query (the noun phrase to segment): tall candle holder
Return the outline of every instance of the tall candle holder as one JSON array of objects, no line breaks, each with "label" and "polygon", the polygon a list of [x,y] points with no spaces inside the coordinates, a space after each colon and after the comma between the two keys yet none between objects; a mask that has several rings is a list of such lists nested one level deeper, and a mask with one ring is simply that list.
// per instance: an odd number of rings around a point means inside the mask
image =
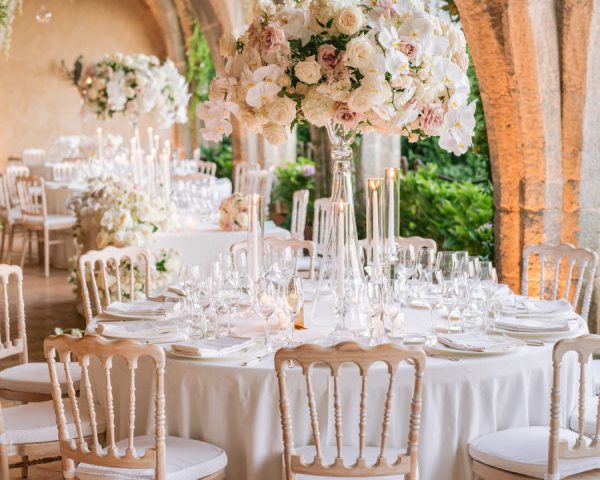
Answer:
[{"label": "tall candle holder", "polygon": [[367,228],[367,266],[370,278],[380,278],[383,272],[384,249],[383,238],[383,179],[379,178],[369,178],[367,181],[366,218]]},{"label": "tall candle holder", "polygon": [[329,336],[329,340],[334,343],[354,338],[356,334],[348,328],[347,321],[353,301],[357,298],[362,286],[363,279],[354,273],[353,262],[354,253],[352,237],[354,221],[353,216],[353,210],[347,202],[337,201],[332,204],[332,213],[330,222],[331,254],[330,272],[335,302],[336,326]]},{"label": "tall candle holder", "polygon": [[386,262],[391,262],[393,258],[394,252],[395,239],[400,236],[400,188],[401,170],[398,168],[386,168],[384,177],[383,194],[383,238],[385,257]]},{"label": "tall candle holder", "polygon": [[264,199],[262,195],[256,193],[248,194],[248,250],[247,250],[249,274],[251,282],[256,286],[263,276],[263,268],[264,226],[265,221],[264,208]]}]

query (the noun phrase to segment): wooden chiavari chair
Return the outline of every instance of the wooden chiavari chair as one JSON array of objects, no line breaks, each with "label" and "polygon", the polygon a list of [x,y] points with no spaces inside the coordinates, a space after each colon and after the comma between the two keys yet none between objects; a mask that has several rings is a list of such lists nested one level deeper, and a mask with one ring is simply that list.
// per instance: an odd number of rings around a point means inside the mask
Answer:
[{"label": "wooden chiavari chair", "polygon": [[64,162],[59,163],[52,163],[52,181],[56,182],[65,183],[69,183],[73,181],[77,176],[78,165],[76,163]]},{"label": "wooden chiavari chair", "polygon": [[198,172],[203,174],[208,175],[211,177],[215,177],[216,175],[216,171],[217,167],[216,163],[212,162],[205,161],[199,160],[198,163]]},{"label": "wooden chiavari chair", "polygon": [[[119,248],[110,246],[98,251],[93,250],[81,255],[78,260],[77,274],[83,302],[84,313],[87,325],[91,322],[95,315],[101,315],[109,304],[113,301],[130,301],[136,298],[136,270],[139,276],[143,276],[144,289],[142,293],[147,297],[151,295],[151,284],[150,267],[152,259],[150,251],[145,248],[132,246]],[[111,294],[110,287],[113,283],[115,292]]]},{"label": "wooden chiavari chair", "polygon": [[22,217],[23,228],[29,234],[23,244],[20,264],[23,269],[28,244],[31,251],[32,233],[37,233],[38,241],[43,243],[44,276],[49,277],[50,265],[50,245],[64,244],[64,240],[60,239],[50,240],[50,231],[71,230],[75,224],[76,220],[72,215],[49,214],[47,210],[45,183],[43,178],[34,176],[18,177],[16,180]]},{"label": "wooden chiavari chair", "polygon": [[[273,237],[267,237],[264,242],[266,247],[274,250],[290,248],[296,258],[296,271],[301,270],[307,271],[310,279],[315,279],[315,270],[316,248],[314,242],[307,240],[301,240],[293,238],[289,239],[284,239]],[[307,258],[309,262],[306,266],[299,262],[303,259]],[[304,255],[305,251],[309,255],[306,257]]]},{"label": "wooden chiavari chair", "polygon": [[[390,344],[380,345],[373,347],[364,347],[354,342],[343,342],[332,347],[326,348],[313,344],[305,344],[295,348],[282,348],[275,354],[275,368],[278,380],[284,451],[283,459],[286,480],[309,479],[313,476],[374,478],[393,475],[411,480],[416,479],[422,402],[421,396],[426,360],[425,351],[416,347],[400,347]],[[414,384],[408,424],[407,450],[390,448],[388,443],[396,377],[399,365],[405,361],[414,367]],[[357,366],[360,374],[360,402],[358,442],[357,447],[344,443],[340,372],[346,363]],[[313,445],[296,446],[293,437],[292,413],[287,378],[290,363],[300,366],[300,373],[305,379]],[[367,379],[371,366],[382,362],[389,375],[381,424],[380,446],[367,446]],[[313,375],[318,365],[324,365],[324,369],[333,379],[333,411],[335,435],[335,446],[324,445],[321,438],[322,427],[316,405]]]},{"label": "wooden chiavari chair", "polygon": [[19,177],[25,177],[29,176],[29,167],[22,165],[9,165],[6,169],[5,175],[7,180],[9,197],[10,201],[12,207],[20,207],[19,198],[17,188],[16,179]]},{"label": "wooden chiavari chair", "polygon": [[[533,257],[539,257],[539,299],[549,298],[554,300],[559,297],[570,302],[574,309],[587,321],[593,288],[594,279],[598,262],[598,256],[596,252],[583,248],[577,248],[569,244],[553,245],[542,244],[527,246],[523,252],[523,272],[521,294],[529,296],[529,269],[532,265]],[[546,267],[550,264],[554,273],[550,279],[546,278]],[[549,286],[545,283],[549,279]]]},{"label": "wooden chiavari chair", "polygon": [[255,163],[245,162],[239,162],[234,165],[233,178],[234,176],[234,193],[242,193],[242,180],[246,172],[259,170],[259,165]]},{"label": "wooden chiavari chair", "polygon": [[[63,479],[107,478],[112,479],[124,477],[161,480],[224,479],[227,457],[224,451],[218,447],[204,442],[166,435],[164,378],[166,361],[164,350],[158,345],[141,343],[130,340],[111,341],[96,335],[89,335],[79,339],[66,335],[46,337],[44,349],[50,372],[63,468]],[[153,391],[155,411],[153,435],[136,436],[136,376],[140,365],[147,361],[151,362]],[[77,398],[72,387],[68,388],[69,405],[62,396],[57,381],[58,369],[65,369],[68,378],[68,364],[75,357],[82,370],[82,397]],[[119,391],[113,388],[113,381],[120,376],[128,379],[128,390],[123,396],[127,410],[116,407],[119,401]],[[91,425],[91,440],[84,438],[79,412],[87,408]],[[105,388],[93,389],[90,381],[92,362],[96,363]],[[121,411],[127,416],[125,432],[121,435],[117,428]],[[71,413],[76,427],[75,440],[69,431],[66,413]],[[106,417],[106,441],[102,442],[98,418]]]},{"label": "wooden chiavari chair", "polygon": [[[20,208],[11,204],[7,178],[6,174],[0,174],[0,216],[2,220],[3,227],[2,232],[2,241],[0,249],[0,262],[4,261],[5,245],[7,248],[7,262],[10,263],[13,247],[15,231],[18,228],[22,227],[22,217]],[[8,244],[6,244],[6,240],[8,237]]]},{"label": "wooden chiavari chair", "polygon": [[400,247],[405,246],[412,246],[417,253],[421,248],[426,248],[436,253],[437,249],[437,245],[435,240],[427,238],[416,236],[409,237],[395,237],[395,244]]},{"label": "wooden chiavari chair", "polygon": [[331,198],[321,198],[314,201],[313,232],[313,241],[317,248],[317,254],[321,255],[325,254],[328,231],[327,231],[331,214]]},{"label": "wooden chiavari chair", "polygon": [[303,240],[306,223],[307,211],[309,199],[309,191],[305,189],[293,192],[292,211],[291,227],[290,230],[292,238]]},{"label": "wooden chiavari chair", "polygon": [[[586,383],[585,372],[592,355],[600,351],[600,335],[584,335],[577,338],[561,340],[555,344],[552,355],[553,367],[553,381],[551,397],[551,408],[550,429],[546,426],[533,426],[503,430],[478,437],[469,443],[469,451],[473,461],[473,471],[477,478],[485,480],[514,480],[538,478],[548,480],[557,480],[565,478],[580,479],[597,479],[600,475],[600,412],[597,406],[586,418]],[[560,407],[563,390],[561,383],[561,368],[565,355],[570,352],[576,352],[580,371],[577,413],[574,419],[575,431],[559,427],[561,423]],[[585,429],[590,422],[592,428]]]}]

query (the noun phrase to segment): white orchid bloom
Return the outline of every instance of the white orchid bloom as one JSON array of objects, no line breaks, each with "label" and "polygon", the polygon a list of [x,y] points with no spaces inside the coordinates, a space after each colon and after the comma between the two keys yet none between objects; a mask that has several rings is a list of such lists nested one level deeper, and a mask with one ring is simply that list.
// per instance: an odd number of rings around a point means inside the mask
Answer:
[{"label": "white orchid bloom", "polygon": [[252,107],[256,108],[260,108],[264,105],[271,103],[274,100],[281,89],[281,87],[275,83],[271,82],[262,81],[251,87],[246,94],[246,103]]},{"label": "white orchid bloom", "polygon": [[458,156],[464,154],[472,144],[472,141],[470,136],[459,133],[452,130],[443,130],[440,136],[439,140],[439,144],[441,148]]},{"label": "white orchid bloom", "polygon": [[459,91],[466,90],[468,91],[469,87],[468,78],[463,70],[453,62],[443,57],[436,57],[435,59],[433,68],[431,72],[435,80],[443,84],[445,88]]},{"label": "white orchid bloom", "polygon": [[399,38],[398,31],[393,27],[387,28],[382,26],[380,32],[377,37],[378,40],[381,45],[386,51],[397,47],[399,43]]},{"label": "white orchid bloom", "polygon": [[408,57],[399,51],[394,49],[386,51],[385,63],[386,71],[390,73],[393,77],[397,77],[401,75],[406,75],[410,72],[410,68],[409,61]]},{"label": "white orchid bloom", "polygon": [[444,126],[440,138],[439,145],[446,150],[458,155],[464,154],[472,144],[472,137],[475,126],[475,119],[474,115],[475,109],[475,102],[472,102],[468,105],[464,105],[456,109],[452,109],[447,112],[444,119]]},{"label": "white orchid bloom", "polygon": [[398,30],[398,35],[409,37],[415,40],[422,42],[426,41],[433,34],[433,23],[425,16],[415,16],[415,17],[402,23]]}]

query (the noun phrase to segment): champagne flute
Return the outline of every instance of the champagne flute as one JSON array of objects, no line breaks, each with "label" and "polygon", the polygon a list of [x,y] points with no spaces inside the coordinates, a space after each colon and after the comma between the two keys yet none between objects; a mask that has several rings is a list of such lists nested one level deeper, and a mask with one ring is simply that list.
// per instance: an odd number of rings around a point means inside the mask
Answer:
[{"label": "champagne flute", "polygon": [[293,336],[295,325],[295,320],[302,310],[304,303],[304,295],[302,281],[299,277],[293,277],[290,282],[286,297],[286,306],[289,313],[288,336],[287,343],[290,348],[296,345]]},{"label": "champagne flute", "polygon": [[428,281],[435,263],[435,250],[428,247],[422,247],[417,254],[417,272],[422,280]]},{"label": "champagne flute", "polygon": [[436,264],[435,263],[436,269],[440,271],[442,275],[445,282],[449,282],[453,280],[458,270],[458,263],[457,258],[455,252],[446,251],[442,251],[437,253]]}]

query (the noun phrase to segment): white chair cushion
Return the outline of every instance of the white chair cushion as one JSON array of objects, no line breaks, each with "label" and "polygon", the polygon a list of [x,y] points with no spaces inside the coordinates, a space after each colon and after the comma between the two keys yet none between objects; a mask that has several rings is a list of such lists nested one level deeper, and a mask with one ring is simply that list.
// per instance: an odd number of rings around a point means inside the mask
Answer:
[{"label": "white chair cushion", "polygon": [[[227,457],[225,452],[220,448],[211,444],[195,440],[168,436],[166,440],[167,476],[169,480],[195,480],[219,471],[227,465]],[[78,466],[77,475],[78,480],[121,480],[154,479],[154,469],[133,469],[115,468],[82,463]],[[145,449],[154,447],[155,441],[154,436],[141,436],[134,439],[137,454],[142,455]],[[122,456],[128,444],[128,439],[116,443]]]},{"label": "white chair cushion", "polygon": [[[304,463],[311,463],[316,453],[315,446],[305,446],[295,447],[296,455],[301,455]],[[343,457],[346,465],[350,465],[354,463],[358,456],[358,446],[343,446]],[[334,446],[322,446],[322,455],[323,459],[326,464],[332,464],[337,454],[337,448]],[[374,464],[380,452],[380,448],[367,446],[365,449],[365,459],[369,465]],[[346,477],[319,476],[299,474],[297,480],[338,480]],[[351,477],[357,480],[393,480],[404,479],[404,475],[396,476]],[[405,450],[388,448],[385,453],[386,459],[391,462],[396,460],[397,456],[401,453],[405,453]]]},{"label": "white chair cushion", "polygon": [[[70,215],[48,214],[46,218],[45,225],[50,229],[54,229],[69,228],[73,226],[76,222],[75,216]],[[40,216],[33,216],[23,215],[23,222],[27,224],[40,225],[43,223],[43,218]]]},{"label": "white chair cushion", "polygon": [[[47,401],[15,406],[2,409],[2,416],[4,423],[4,433],[0,435],[0,444],[7,445],[58,441],[58,432],[54,407],[52,401]],[[79,402],[83,436],[91,435],[92,431],[87,412],[83,401]],[[65,413],[68,424],[68,430],[72,438],[76,436],[76,429],[74,425],[70,400],[64,399]],[[105,430],[103,414],[96,409],[99,434]]]},{"label": "white chair cushion", "polygon": [[[481,463],[504,470],[536,478],[543,479],[547,470],[549,431],[549,426],[538,426],[509,429],[481,436],[472,441],[469,446],[469,452],[472,458]],[[600,457],[590,457],[575,459],[561,459],[559,464],[560,478],[600,468]],[[559,435],[561,440],[566,440],[571,447],[577,438],[577,433],[566,429],[561,429]]]},{"label": "white chair cushion", "polygon": [[[51,387],[48,364],[39,362],[33,362],[10,367],[0,371],[0,389],[4,389],[13,391],[30,393],[51,394]],[[81,367],[76,363],[70,363],[70,371],[75,387],[78,388],[81,377]],[[66,394],[66,381],[64,369],[62,364],[57,364],[57,372],[62,391]]]}]

